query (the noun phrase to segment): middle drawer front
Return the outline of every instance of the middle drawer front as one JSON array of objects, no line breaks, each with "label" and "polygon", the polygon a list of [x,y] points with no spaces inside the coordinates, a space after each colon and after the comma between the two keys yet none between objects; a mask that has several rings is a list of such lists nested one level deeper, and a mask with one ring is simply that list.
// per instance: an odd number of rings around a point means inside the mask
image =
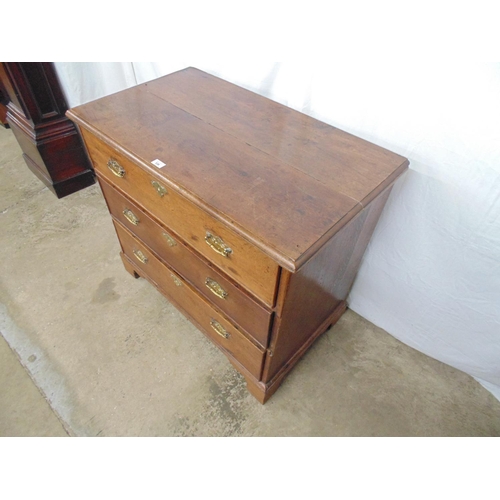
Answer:
[{"label": "middle drawer front", "polygon": [[264,354],[264,350],[258,347],[249,340],[240,332],[224,317],[210,305],[179,275],[165,265],[143,244],[124,229],[120,229],[118,233],[123,252],[143,276],[157,285],[160,290],[175,304],[198,324],[205,332],[210,339],[244,366],[255,378],[260,379]]},{"label": "middle drawer front", "polygon": [[165,262],[188,281],[213,304],[227,314],[262,346],[267,347],[271,312],[253,300],[226,277],[197,256],[169,229],[165,229],[154,221],[136,205],[102,180],[99,181],[112,216],[138,237]]}]

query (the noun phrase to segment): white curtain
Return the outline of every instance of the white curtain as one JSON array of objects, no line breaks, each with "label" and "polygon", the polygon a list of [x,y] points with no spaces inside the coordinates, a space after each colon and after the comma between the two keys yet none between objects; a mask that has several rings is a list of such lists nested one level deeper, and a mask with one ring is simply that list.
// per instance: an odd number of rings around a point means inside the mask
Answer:
[{"label": "white curtain", "polygon": [[348,301],[352,309],[410,346],[470,374],[500,400],[500,64],[435,64],[393,63],[389,64],[325,63],[320,66],[303,63],[214,63],[199,61],[176,61],[160,63],[56,63],[56,68],[71,107],[189,66],[194,66],[275,100],[407,157],[410,161],[410,171],[394,188],[367,251]]}]

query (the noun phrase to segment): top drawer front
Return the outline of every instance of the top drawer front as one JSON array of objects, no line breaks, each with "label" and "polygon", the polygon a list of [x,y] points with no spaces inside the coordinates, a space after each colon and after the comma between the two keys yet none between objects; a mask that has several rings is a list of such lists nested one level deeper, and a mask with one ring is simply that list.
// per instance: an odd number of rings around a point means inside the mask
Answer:
[{"label": "top drawer front", "polygon": [[[274,304],[275,291],[279,266],[274,261],[250,243],[172,189],[166,187],[162,180],[151,175],[109,146],[98,140],[90,133],[82,129],[82,134],[97,173],[117,188],[122,190],[131,198],[178,234],[211,262],[222,269],[271,308]],[[110,159],[112,163],[108,166]]]}]

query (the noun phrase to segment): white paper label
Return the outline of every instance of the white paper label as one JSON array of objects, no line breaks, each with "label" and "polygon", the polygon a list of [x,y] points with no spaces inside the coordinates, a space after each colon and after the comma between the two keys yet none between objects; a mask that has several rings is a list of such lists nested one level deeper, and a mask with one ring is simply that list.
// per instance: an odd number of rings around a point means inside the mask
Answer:
[{"label": "white paper label", "polygon": [[151,162],[151,163],[157,167],[160,168],[164,167],[166,164],[161,161],[162,160],[156,159]]}]

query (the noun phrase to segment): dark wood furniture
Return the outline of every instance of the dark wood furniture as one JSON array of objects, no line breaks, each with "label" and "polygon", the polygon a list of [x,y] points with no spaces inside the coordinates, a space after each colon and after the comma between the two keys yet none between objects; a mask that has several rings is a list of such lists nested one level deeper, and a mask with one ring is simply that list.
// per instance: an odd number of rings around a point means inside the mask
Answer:
[{"label": "dark wood furniture", "polygon": [[0,64],[0,77],[10,101],[7,105],[7,120],[22,150],[27,165],[34,174],[60,198],[93,184],[95,180],[94,172],[85,152],[79,133],[75,126],[65,115],[67,105],[61,89],[52,62],[38,63],[5,62]]},{"label": "dark wood furniture", "polygon": [[405,158],[192,67],[70,110],[67,115],[79,125],[95,168],[120,241],[124,266],[133,276],[146,278],[195,323],[222,351],[245,378],[250,391],[262,404],[273,394],[285,376],[316,338],[338,320],[346,308],[346,299],[366,247],[395,180],[409,167]]},{"label": "dark wood furniture", "polygon": [[9,100],[7,92],[1,78],[1,73],[0,75],[0,123],[3,127],[8,128],[9,126],[6,118],[7,112],[7,105]]}]

